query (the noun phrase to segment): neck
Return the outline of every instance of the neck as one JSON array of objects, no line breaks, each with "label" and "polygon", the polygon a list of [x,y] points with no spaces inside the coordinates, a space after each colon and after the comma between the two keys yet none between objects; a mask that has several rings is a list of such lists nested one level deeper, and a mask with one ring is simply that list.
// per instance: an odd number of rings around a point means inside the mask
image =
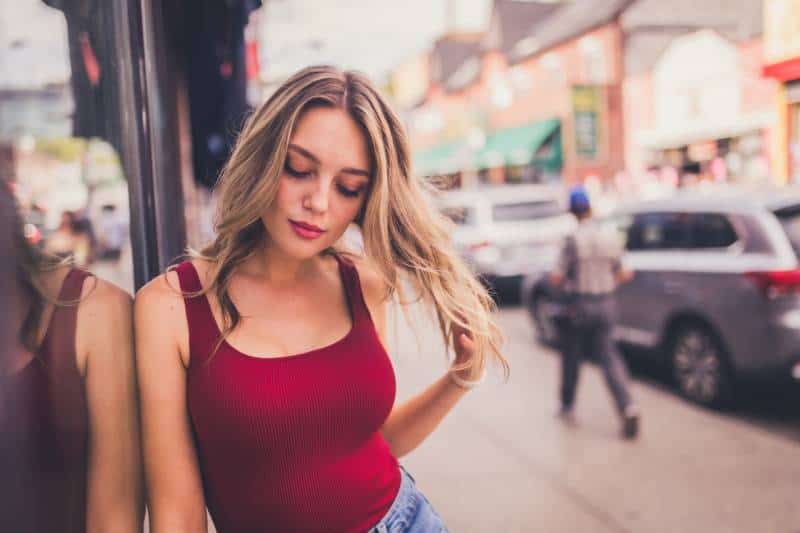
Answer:
[{"label": "neck", "polygon": [[274,248],[266,245],[256,252],[245,267],[245,271],[252,275],[260,277],[276,285],[292,285],[302,281],[312,272],[316,265],[315,258],[303,259],[298,259],[287,256]]}]

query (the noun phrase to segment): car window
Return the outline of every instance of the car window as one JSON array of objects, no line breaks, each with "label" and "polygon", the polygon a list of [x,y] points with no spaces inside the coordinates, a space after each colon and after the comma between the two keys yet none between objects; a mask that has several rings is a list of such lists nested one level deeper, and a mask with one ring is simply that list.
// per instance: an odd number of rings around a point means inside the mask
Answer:
[{"label": "car window", "polygon": [[796,254],[800,257],[800,205],[783,208],[774,212],[785,232]]},{"label": "car window", "polygon": [[551,200],[537,201],[496,204],[492,207],[492,219],[496,222],[531,220],[561,215],[566,211],[557,201]]},{"label": "car window", "polygon": [[733,225],[737,228],[740,240],[744,243],[744,249],[746,253],[765,254],[770,254],[775,252],[772,242],[764,226],[757,216],[750,215],[736,215],[732,220]]},{"label": "car window", "polygon": [[472,226],[476,224],[476,208],[456,206],[449,206],[441,209],[441,213],[451,220],[457,225],[462,226]]},{"label": "car window", "polygon": [[696,249],[710,249],[727,248],[737,241],[738,237],[731,223],[725,215],[712,213],[699,213],[690,215],[691,223],[691,248]]},{"label": "car window", "polygon": [[657,250],[689,248],[690,220],[688,213],[646,213],[635,216],[629,231],[625,247],[629,250]]}]

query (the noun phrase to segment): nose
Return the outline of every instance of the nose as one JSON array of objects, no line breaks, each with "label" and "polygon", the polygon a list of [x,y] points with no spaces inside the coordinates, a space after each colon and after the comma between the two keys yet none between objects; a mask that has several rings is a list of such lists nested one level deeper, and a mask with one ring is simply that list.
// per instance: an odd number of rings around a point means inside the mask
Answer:
[{"label": "nose", "polygon": [[328,208],[328,201],[332,180],[331,178],[324,177],[320,176],[315,182],[312,189],[309,191],[304,203],[305,203],[306,208],[316,213],[325,213]]}]

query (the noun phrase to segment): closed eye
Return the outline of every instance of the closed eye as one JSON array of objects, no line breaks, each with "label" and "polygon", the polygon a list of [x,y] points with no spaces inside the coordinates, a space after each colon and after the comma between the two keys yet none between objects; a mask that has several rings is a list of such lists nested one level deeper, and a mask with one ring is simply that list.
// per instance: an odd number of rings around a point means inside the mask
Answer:
[{"label": "closed eye", "polygon": [[337,188],[342,195],[349,198],[353,198],[358,197],[361,193],[363,189],[359,188],[360,189],[350,189],[341,185],[337,185]]},{"label": "closed eye", "polygon": [[300,171],[293,168],[290,164],[286,163],[283,169],[291,176],[297,178],[305,178],[310,176],[314,171]]}]

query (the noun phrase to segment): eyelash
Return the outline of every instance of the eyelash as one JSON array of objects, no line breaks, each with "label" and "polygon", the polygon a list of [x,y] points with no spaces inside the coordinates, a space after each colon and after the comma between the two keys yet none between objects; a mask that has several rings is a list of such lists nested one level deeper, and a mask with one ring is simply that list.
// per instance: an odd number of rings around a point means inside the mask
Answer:
[{"label": "eyelash", "polygon": [[337,188],[342,195],[349,198],[354,198],[359,196],[361,192],[361,190],[360,189],[356,190],[352,190],[348,189],[347,188],[337,184]]},{"label": "eyelash", "polygon": [[285,171],[292,176],[296,178],[304,178],[309,177],[312,173],[312,171],[306,171],[302,172],[294,169],[289,165],[287,163],[285,166]]},{"label": "eyelash", "polygon": [[[297,179],[304,179],[311,176],[312,171],[307,171],[303,172],[295,170],[288,163],[285,167],[286,172],[291,176]],[[361,193],[361,189],[353,190],[347,188],[341,185],[337,184],[337,190],[344,196],[348,198],[353,198],[358,197]]]}]

